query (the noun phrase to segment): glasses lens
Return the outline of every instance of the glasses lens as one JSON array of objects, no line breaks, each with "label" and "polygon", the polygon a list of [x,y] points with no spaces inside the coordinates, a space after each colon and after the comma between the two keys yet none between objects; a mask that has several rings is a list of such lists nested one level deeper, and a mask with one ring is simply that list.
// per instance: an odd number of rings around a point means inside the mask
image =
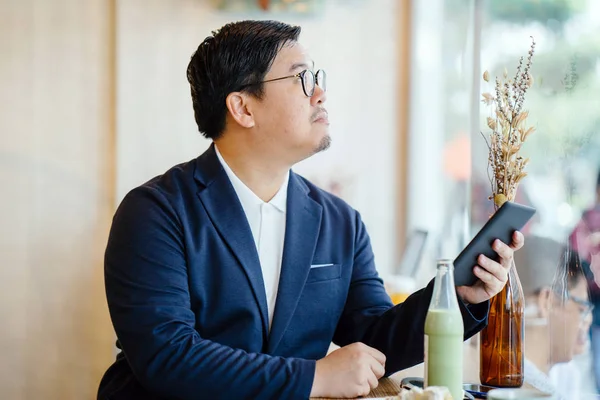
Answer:
[{"label": "glasses lens", "polygon": [[310,97],[314,94],[315,82],[315,77],[313,72],[309,70],[305,70],[302,77],[303,79],[303,85],[306,96]]},{"label": "glasses lens", "polygon": [[327,90],[326,81],[326,74],[324,70],[318,70],[316,76],[316,82],[323,91],[325,91]]}]

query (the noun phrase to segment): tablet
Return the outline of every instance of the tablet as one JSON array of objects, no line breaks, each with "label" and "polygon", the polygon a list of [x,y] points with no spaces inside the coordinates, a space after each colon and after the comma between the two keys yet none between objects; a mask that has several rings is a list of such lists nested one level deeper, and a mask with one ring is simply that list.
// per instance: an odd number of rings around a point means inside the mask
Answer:
[{"label": "tablet", "polygon": [[454,274],[456,286],[469,286],[475,283],[478,279],[473,273],[473,268],[478,264],[477,259],[480,254],[483,254],[489,258],[498,261],[498,254],[492,249],[492,243],[496,238],[507,244],[511,244],[514,231],[521,230],[536,212],[534,208],[506,201],[487,222],[454,261]]}]

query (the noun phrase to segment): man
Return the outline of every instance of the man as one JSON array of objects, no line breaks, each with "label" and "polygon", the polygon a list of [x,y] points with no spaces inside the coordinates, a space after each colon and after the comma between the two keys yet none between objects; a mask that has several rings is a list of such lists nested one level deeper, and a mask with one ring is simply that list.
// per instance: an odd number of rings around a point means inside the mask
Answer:
[{"label": "man", "polygon": [[593,356],[594,371],[597,390],[600,394],[600,172],[599,170],[596,182],[596,195],[594,205],[585,211],[570,236],[570,243],[573,249],[577,251],[582,261],[582,266],[587,276],[588,286],[591,301],[594,306],[592,324],[590,329],[591,345]]},{"label": "man", "polygon": [[[105,272],[108,306],[122,352],[104,376],[99,388],[99,399],[192,399],[215,398],[240,399],[303,399],[310,396],[353,397],[369,393],[381,377],[423,361],[423,325],[432,292],[432,283],[394,308],[376,271],[368,235],[358,213],[337,197],[323,191],[289,170],[295,163],[329,147],[328,116],[325,106],[326,74],[315,70],[306,50],[297,42],[300,28],[273,21],[246,21],[226,25],[201,43],[187,68],[198,129],[215,143],[197,159],[176,167],[127,194],[115,215],[106,251]],[[489,299],[505,285],[514,250],[523,246],[522,234],[516,233],[511,247],[499,242],[494,245],[502,263],[482,257],[475,272],[482,280],[472,287],[458,287],[467,338],[485,326]],[[327,355],[331,340],[342,347]]]},{"label": "man", "polygon": [[596,182],[595,195],[595,201],[594,205],[583,213],[580,220],[574,229],[570,236],[570,241],[572,246],[579,254],[581,258],[588,262],[592,262],[594,256],[600,254],[600,172],[599,170]]},{"label": "man", "polygon": [[600,283],[600,172],[599,170],[596,182],[595,197],[595,204],[587,210],[583,212],[581,218],[576,226],[570,236],[570,242],[574,250],[578,252],[581,258],[585,261],[592,264],[592,269],[596,277],[596,281]]}]

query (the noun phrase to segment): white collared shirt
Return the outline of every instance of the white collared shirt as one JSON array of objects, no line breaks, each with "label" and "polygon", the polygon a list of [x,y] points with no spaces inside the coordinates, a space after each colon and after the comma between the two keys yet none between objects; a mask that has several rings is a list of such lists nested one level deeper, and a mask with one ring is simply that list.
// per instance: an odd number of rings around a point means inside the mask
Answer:
[{"label": "white collared shirt", "polygon": [[541,371],[534,363],[530,361],[526,358],[524,358],[524,382],[534,388],[546,393],[553,395],[553,400],[565,400],[556,393],[556,388],[548,375]]},{"label": "white collared shirt", "polygon": [[262,271],[268,309],[269,332],[271,328],[277,295],[283,254],[286,219],[287,190],[289,179],[289,173],[287,174],[283,183],[276,195],[267,203],[261,199],[238,178],[225,161],[215,144],[216,154],[228,177],[238,197],[247,218],[257,250]]}]

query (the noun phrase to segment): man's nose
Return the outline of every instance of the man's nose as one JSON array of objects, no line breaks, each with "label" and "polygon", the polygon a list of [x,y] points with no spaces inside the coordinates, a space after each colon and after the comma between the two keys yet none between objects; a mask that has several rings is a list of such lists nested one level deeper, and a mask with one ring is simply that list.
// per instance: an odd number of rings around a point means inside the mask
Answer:
[{"label": "man's nose", "polygon": [[313,96],[311,97],[311,101],[312,105],[315,105],[326,102],[326,93],[319,85],[315,85]]}]

